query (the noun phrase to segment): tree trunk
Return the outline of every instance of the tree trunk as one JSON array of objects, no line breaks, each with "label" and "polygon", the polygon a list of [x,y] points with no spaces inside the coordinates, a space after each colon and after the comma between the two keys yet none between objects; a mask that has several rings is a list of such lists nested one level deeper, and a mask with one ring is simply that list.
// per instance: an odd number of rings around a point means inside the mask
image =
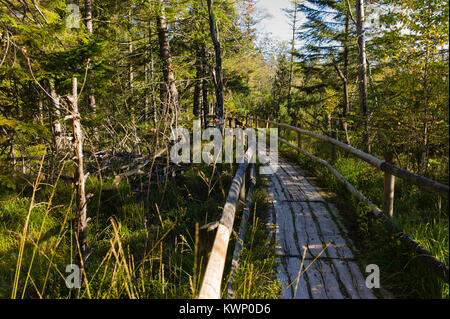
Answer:
[{"label": "tree trunk", "polygon": [[60,151],[62,147],[62,128],[60,120],[61,115],[60,100],[60,96],[57,94],[55,86],[54,81],[50,81],[50,94],[52,98],[52,102],[54,109],[54,114],[56,118],[53,122],[54,141],[56,153]]},{"label": "tree trunk", "polygon": [[[87,33],[92,37],[93,33],[93,29],[92,4],[92,0],[85,0],[85,16]],[[97,112],[96,107],[96,100],[92,89],[88,90],[90,91],[88,99],[88,104],[91,111],[94,116],[96,116]],[[94,127],[94,138],[98,139],[98,131],[96,127]]]},{"label": "tree trunk", "polygon": [[208,90],[207,69],[207,62],[206,49],[205,44],[202,44],[200,51],[201,58],[202,82],[202,105],[203,123],[205,130],[207,127],[209,111]]},{"label": "tree trunk", "polygon": [[423,84],[424,88],[424,118],[423,141],[423,146],[421,164],[421,175],[426,175],[428,166],[429,158],[429,123],[428,119],[429,109],[429,85],[428,81],[429,57],[429,49],[427,46],[425,58],[424,82]]},{"label": "tree trunk", "polygon": [[179,103],[178,101],[179,97],[177,88],[176,88],[174,68],[172,62],[171,52],[165,11],[164,2],[160,0],[159,3],[159,8],[157,16],[157,25],[160,50],[160,56],[162,61],[163,83],[161,83],[161,92],[160,90],[162,107],[164,107],[166,104],[175,116],[175,120],[177,124]]},{"label": "tree trunk", "polygon": [[219,128],[222,129],[224,120],[224,107],[223,92],[222,69],[222,64],[221,47],[216,35],[215,24],[215,19],[213,11],[213,0],[207,0],[209,15],[210,31],[211,37],[214,47],[216,59],[215,81],[216,91],[216,118],[218,122]]},{"label": "tree trunk", "polygon": [[71,103],[72,110],[73,130],[73,140],[75,153],[76,169],[74,178],[76,183],[77,194],[76,201],[77,206],[76,225],[77,247],[77,255],[83,267],[86,268],[86,261],[88,256],[87,235],[87,204],[85,190],[85,183],[83,149],[83,136],[81,124],[81,119],[78,106],[77,78],[72,78],[72,94],[69,99]]},{"label": "tree trunk", "polygon": [[347,118],[350,111],[350,107],[349,84],[348,86],[349,72],[348,70],[349,62],[349,14],[348,10],[346,14],[345,25],[345,29],[344,52],[344,69],[343,73],[345,80],[343,83],[344,95],[343,118],[342,123],[343,129],[345,133],[346,139],[346,143],[351,146],[351,144],[348,132],[348,127]]},{"label": "tree trunk", "polygon": [[207,127],[209,111],[209,107],[208,92],[207,86],[208,84],[206,79],[203,79],[202,84],[202,100],[203,118],[204,128],[206,129]]},{"label": "tree trunk", "polygon": [[358,56],[359,66],[358,76],[359,82],[359,92],[360,106],[363,117],[365,123],[364,136],[364,140],[366,151],[370,153],[369,129],[367,99],[368,99],[367,66],[366,50],[365,35],[365,11],[364,0],[356,0],[356,11],[357,15],[356,20],[357,36],[358,48],[359,52]]},{"label": "tree trunk", "polygon": [[290,63],[289,79],[288,96],[288,101],[287,108],[289,112],[291,110],[292,96],[292,87],[293,77],[294,57],[295,44],[296,34],[297,14],[297,0],[294,0],[293,5],[294,3],[294,15],[293,19],[292,36],[291,48]]},{"label": "tree trunk", "polygon": [[198,116],[201,115],[201,104],[200,106],[201,91],[202,75],[203,77],[202,67],[201,54],[200,50],[197,50],[196,55],[196,73],[195,84],[193,102],[193,112],[194,116]]},{"label": "tree trunk", "polygon": [[92,13],[92,4],[91,0],[85,0],[85,4],[86,26],[88,34],[91,35],[93,32]]}]

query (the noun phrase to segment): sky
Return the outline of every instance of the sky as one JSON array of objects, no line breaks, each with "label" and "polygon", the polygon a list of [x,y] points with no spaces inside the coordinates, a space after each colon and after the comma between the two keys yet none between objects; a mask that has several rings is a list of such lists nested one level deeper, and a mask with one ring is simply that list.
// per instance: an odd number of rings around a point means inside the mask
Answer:
[{"label": "sky", "polygon": [[259,30],[272,33],[274,37],[280,40],[287,41],[291,41],[292,35],[292,30],[291,30],[284,12],[280,9],[284,8],[288,8],[291,6],[289,0],[260,0],[257,5],[257,7],[268,10],[266,11],[273,17],[268,18],[261,22],[259,26]]}]

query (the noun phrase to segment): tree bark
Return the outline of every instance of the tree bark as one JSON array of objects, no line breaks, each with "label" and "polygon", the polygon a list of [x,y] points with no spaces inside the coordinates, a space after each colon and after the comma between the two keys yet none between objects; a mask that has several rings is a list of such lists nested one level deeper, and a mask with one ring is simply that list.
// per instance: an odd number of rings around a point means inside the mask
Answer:
[{"label": "tree bark", "polygon": [[290,63],[289,79],[288,96],[288,102],[287,107],[288,111],[291,110],[292,98],[292,87],[293,77],[294,57],[295,44],[296,34],[297,14],[298,13],[297,8],[297,0],[293,0],[294,10],[294,15],[293,19],[292,36],[291,48]]},{"label": "tree bark", "polygon": [[[93,33],[93,27],[92,4],[92,0],[85,0],[85,16],[87,33],[92,37]],[[92,113],[95,117],[97,113],[95,95],[93,94],[93,90],[91,87],[90,92],[88,99],[88,103],[89,107],[92,112]],[[94,127],[94,136],[97,140],[98,136],[98,132],[97,128]]]},{"label": "tree bark", "polygon": [[85,8],[86,22],[86,26],[88,34],[93,34],[93,30],[92,15],[92,4],[91,0],[85,0]]},{"label": "tree bark", "polygon": [[76,183],[77,195],[76,200],[77,208],[76,223],[77,247],[77,255],[82,265],[85,269],[87,266],[86,262],[88,257],[87,234],[87,204],[85,190],[85,183],[83,149],[83,136],[81,122],[81,118],[78,107],[77,78],[72,78],[72,94],[69,99],[70,100],[73,124],[73,137],[76,165],[76,169],[74,178]]},{"label": "tree bark", "polygon": [[216,35],[215,24],[215,19],[213,11],[213,0],[207,0],[209,14],[210,32],[211,37],[214,47],[216,59],[215,79],[216,93],[216,117],[220,130],[223,126],[224,118],[224,107],[223,92],[222,69],[222,64],[221,47]]},{"label": "tree bark", "polygon": [[[336,60],[333,57],[333,63],[337,73],[343,83],[344,99],[344,103],[341,122],[342,122],[342,127],[344,131],[346,138],[346,142],[349,146],[350,144],[350,140],[348,132],[348,124],[346,120],[346,118],[349,112],[349,97],[348,82],[348,78],[340,68]],[[344,69],[345,71],[345,67],[344,65]],[[345,60],[345,55],[344,58]]]},{"label": "tree bark", "polygon": [[205,130],[207,127],[209,111],[208,88],[207,71],[207,63],[206,48],[204,44],[203,43],[200,51],[202,66],[201,65],[202,73],[202,101],[203,119],[203,123]]},{"label": "tree bark", "polygon": [[358,48],[359,52],[358,56],[359,66],[358,76],[359,82],[359,94],[360,106],[364,121],[365,121],[364,138],[365,147],[367,152],[370,152],[369,130],[368,113],[367,101],[368,95],[367,68],[366,46],[365,39],[365,9],[364,0],[356,0],[356,11],[357,15],[356,20],[357,36]]},{"label": "tree bark", "polygon": [[162,61],[163,83],[162,82],[160,92],[162,107],[166,105],[170,108],[175,116],[175,121],[177,122],[179,103],[178,98],[179,100],[178,92],[175,81],[175,77],[174,68],[172,64],[172,60],[171,51],[168,33],[164,2],[160,0],[159,3],[159,8],[157,16],[157,23],[158,35],[160,50],[160,56]]},{"label": "tree bark", "polygon": [[195,84],[193,102],[193,112],[194,116],[198,116],[201,115],[201,106],[200,101],[202,88],[201,88],[203,72],[202,71],[201,51],[197,49],[196,56],[196,73]]},{"label": "tree bark", "polygon": [[57,94],[55,86],[53,79],[51,82],[50,80],[50,94],[52,98],[52,102],[54,109],[54,114],[56,118],[53,122],[54,141],[56,153],[60,151],[62,147],[62,126],[60,121],[61,113],[60,100],[60,96]]}]

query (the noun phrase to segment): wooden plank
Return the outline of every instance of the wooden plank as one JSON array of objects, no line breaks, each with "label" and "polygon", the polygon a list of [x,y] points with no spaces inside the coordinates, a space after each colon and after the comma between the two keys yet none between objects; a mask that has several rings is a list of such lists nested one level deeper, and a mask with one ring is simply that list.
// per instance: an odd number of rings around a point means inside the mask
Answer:
[{"label": "wooden plank", "polygon": [[[304,274],[299,276],[301,267],[301,258],[288,258],[287,262],[287,266],[290,279],[292,284],[292,288],[294,292],[292,299],[310,299],[311,297],[309,293],[308,285],[306,281],[306,275]],[[302,271],[305,269],[305,265],[303,265]]]},{"label": "wooden plank", "polygon": [[376,298],[372,291],[368,288],[367,287],[365,283],[365,279],[362,274],[358,266],[355,262],[350,261],[348,264],[349,267],[353,278],[354,278],[356,285],[355,285],[358,290],[359,294],[362,299],[376,299]]},{"label": "wooden plank", "polygon": [[310,289],[311,295],[313,299],[329,299],[326,289],[325,282],[322,272],[320,262],[321,261],[317,260],[312,264],[312,260],[305,260],[305,268],[309,267],[306,272],[308,282]]},{"label": "wooden plank", "polygon": [[275,173],[274,175],[270,175],[270,180],[273,185],[274,189],[274,201],[284,201],[288,200],[288,199],[284,193],[281,185]]},{"label": "wooden plank", "polygon": [[350,269],[348,265],[348,261],[342,260],[333,259],[332,262],[334,266],[337,271],[341,281],[343,284],[347,293],[351,299],[360,299],[361,297],[359,293],[358,285],[357,281],[353,277]]},{"label": "wooden plank", "polygon": [[280,298],[283,299],[291,299],[293,298],[292,289],[290,286],[290,279],[288,276],[288,272],[287,272],[284,264],[282,264],[286,261],[282,258],[278,257],[277,259],[276,257],[276,262],[280,264],[277,268],[277,280],[281,285],[281,294]]},{"label": "wooden plank", "polygon": [[286,163],[280,164],[280,168],[288,174],[296,182],[297,186],[300,190],[302,192],[303,196],[301,200],[310,201],[324,201],[324,200],[315,188],[307,181],[305,177],[299,174],[298,170],[291,165]]},{"label": "wooden plank", "polygon": [[317,230],[316,225],[312,217],[312,214],[306,202],[301,203],[291,203],[294,212],[295,228],[296,230],[298,243],[301,249],[300,255],[303,256],[305,248],[307,250],[306,255],[306,259],[313,259],[317,256],[322,252],[324,243],[322,241]]},{"label": "wooden plank", "polygon": [[296,180],[295,180],[288,175],[281,169],[277,171],[276,175],[278,178],[285,191],[288,194],[287,199],[293,201],[304,201],[308,200],[308,199],[302,191],[299,186]]},{"label": "wooden plank", "polygon": [[331,217],[326,207],[322,203],[314,202],[310,202],[309,205],[316,219],[319,229],[321,235],[323,239],[323,244],[333,243],[327,248],[326,255],[331,258],[343,258],[350,259],[354,258],[353,253],[347,245],[346,240],[342,236],[337,226]]},{"label": "wooden plank", "polygon": [[276,254],[280,256],[294,256],[299,255],[296,245],[296,240],[294,236],[294,226],[292,222],[292,212],[289,203],[285,202],[275,202],[274,205],[276,216],[277,223],[276,240],[277,238]]}]

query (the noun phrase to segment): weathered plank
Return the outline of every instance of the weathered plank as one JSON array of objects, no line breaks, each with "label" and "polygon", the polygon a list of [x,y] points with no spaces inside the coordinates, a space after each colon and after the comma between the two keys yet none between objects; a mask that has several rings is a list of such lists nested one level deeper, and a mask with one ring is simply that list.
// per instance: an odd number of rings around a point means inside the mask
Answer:
[{"label": "weathered plank", "polygon": [[294,256],[299,255],[296,245],[294,226],[292,220],[292,213],[288,202],[276,202],[272,205],[274,205],[276,215],[277,225],[276,238],[277,242],[276,249],[276,254],[282,256]]},{"label": "weathered plank", "polygon": [[305,270],[305,263],[302,268],[302,262],[301,258],[292,257],[287,259],[287,269],[291,279],[292,286],[292,290],[294,291],[293,295],[291,299],[310,299],[310,296],[305,274],[300,275],[300,270]]},{"label": "weathered plank", "polygon": [[316,202],[307,203],[311,209],[311,213],[315,216],[317,223],[318,228],[324,243],[332,243],[328,248],[326,252],[326,256],[333,258],[345,258],[350,259],[354,258],[353,254],[348,246],[347,247],[346,241],[342,236],[337,226],[331,217],[327,209],[324,204]]}]

